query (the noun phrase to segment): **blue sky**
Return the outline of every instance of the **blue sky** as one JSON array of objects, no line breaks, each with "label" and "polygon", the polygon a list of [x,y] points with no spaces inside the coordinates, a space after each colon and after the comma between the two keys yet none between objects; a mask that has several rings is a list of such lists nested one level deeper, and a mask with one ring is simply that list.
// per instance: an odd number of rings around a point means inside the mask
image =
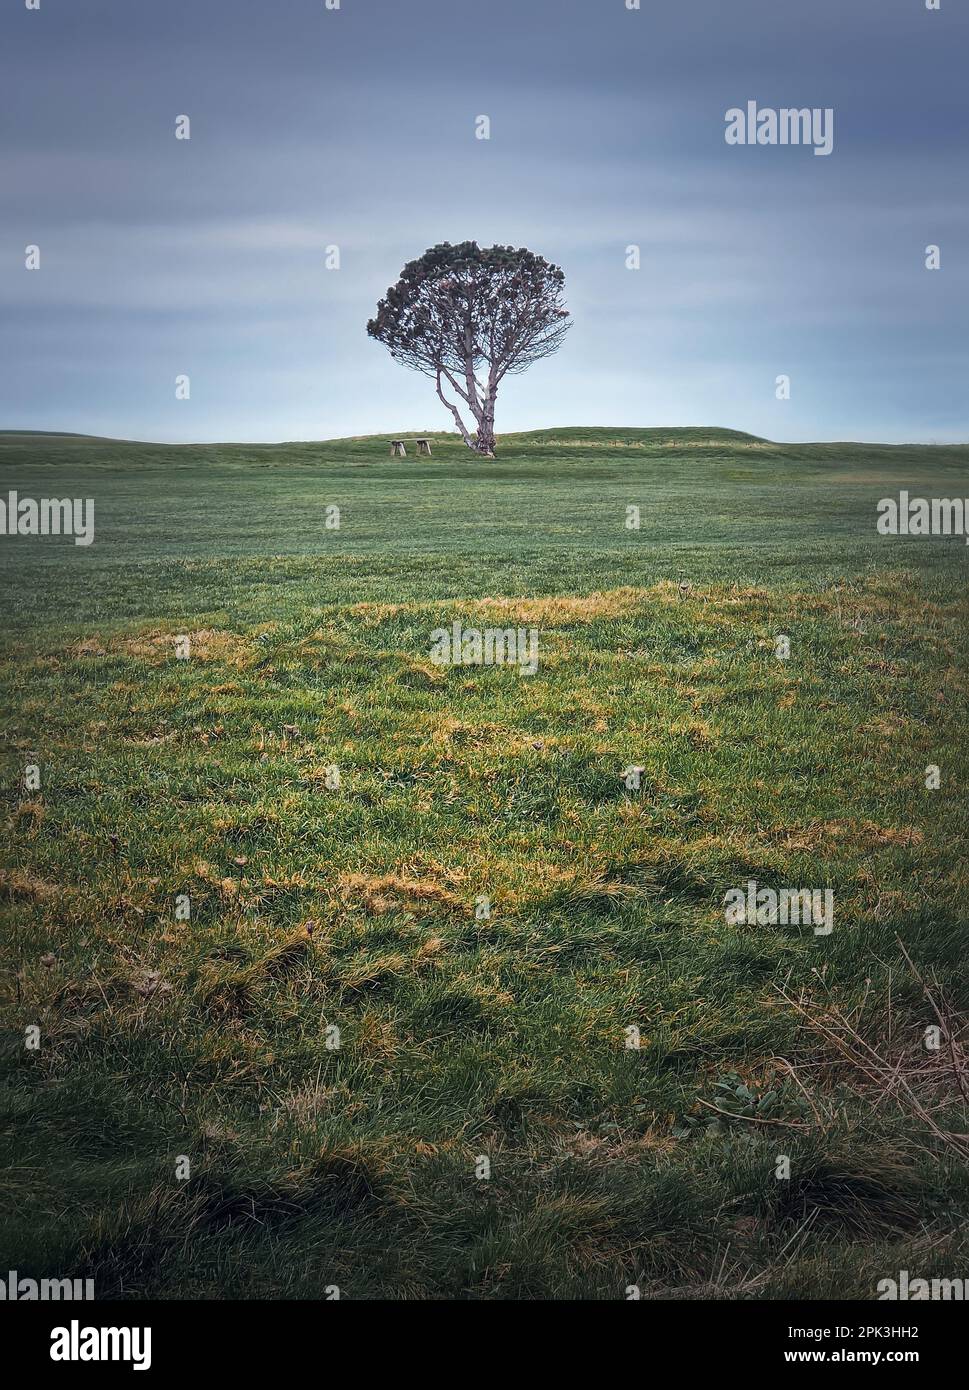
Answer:
[{"label": "blue sky", "polygon": [[[502,388],[497,431],[561,425],[723,425],[779,439],[969,440],[969,102],[969,6],[953,0],[930,12],[922,0],[644,0],[638,12],[621,0],[348,0],[330,11],[322,0],[40,0],[39,11],[5,0],[0,23],[0,427],[68,430],[156,440],[282,440],[451,427],[427,380],[397,365],[365,335],[366,320],[405,262],[441,240],[525,245],[563,266],[574,325],[562,352]],[[724,113],[751,100],[762,106],[834,108],[834,152],[825,158],[804,147],[727,146]],[[926,245],[940,245],[941,270],[925,270]],[[176,116],[191,116],[191,140],[175,140]],[[40,270],[25,270],[25,246],[40,246]],[[491,140],[475,140],[475,117],[490,117]],[[777,375],[791,377],[791,400],[775,399]],[[190,376],[191,400],[176,400],[175,377]],[[326,271],[325,248],[340,246],[341,269]],[[641,270],[625,268],[629,244],[641,247]]]}]

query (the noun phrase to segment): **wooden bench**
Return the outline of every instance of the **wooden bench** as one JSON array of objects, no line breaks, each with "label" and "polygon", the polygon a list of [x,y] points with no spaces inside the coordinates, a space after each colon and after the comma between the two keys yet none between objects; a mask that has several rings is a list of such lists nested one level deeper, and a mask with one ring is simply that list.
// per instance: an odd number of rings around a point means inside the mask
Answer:
[{"label": "wooden bench", "polygon": [[[392,440],[390,444],[390,452],[392,457],[407,457],[405,441],[401,440]],[[432,456],[431,441],[427,438],[418,438],[416,441],[416,450],[418,455]]]}]

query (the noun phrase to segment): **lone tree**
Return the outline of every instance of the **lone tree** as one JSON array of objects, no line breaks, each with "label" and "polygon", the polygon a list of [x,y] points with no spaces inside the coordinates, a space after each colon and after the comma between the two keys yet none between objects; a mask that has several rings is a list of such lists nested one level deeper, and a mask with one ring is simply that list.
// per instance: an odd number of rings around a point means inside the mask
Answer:
[{"label": "lone tree", "polygon": [[[495,246],[483,250],[473,241],[454,246],[443,242],[404,267],[399,280],[378,305],[376,317],[367,324],[368,335],[385,345],[397,361],[434,379],[439,399],[449,409],[467,446],[487,458],[495,455],[494,415],[498,388],[505,375],[518,373],[557,350],[569,328],[569,313],[562,303],[564,276],[562,270],[526,249]],[[476,421],[476,436],[470,435],[457,404],[444,395],[446,386],[464,403]]]}]

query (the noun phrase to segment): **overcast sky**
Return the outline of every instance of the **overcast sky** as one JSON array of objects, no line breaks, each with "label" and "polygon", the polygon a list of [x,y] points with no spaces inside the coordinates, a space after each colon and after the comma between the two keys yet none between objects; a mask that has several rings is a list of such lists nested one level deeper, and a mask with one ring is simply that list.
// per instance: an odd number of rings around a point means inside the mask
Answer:
[{"label": "overcast sky", "polygon": [[[442,240],[525,245],[563,266],[574,326],[561,353],[503,387],[497,421],[500,431],[568,424],[729,426],[778,439],[969,440],[969,102],[969,5],[943,0],[937,13],[918,0],[648,0],[636,12],[622,0],[347,0],[333,10],[322,0],[38,0],[4,0],[0,12],[0,428],[61,429],[156,440],[277,440],[452,427],[428,380],[399,366],[365,334],[366,320],[405,262]],[[726,145],[724,112],[753,100],[761,107],[833,108],[834,149],[826,158],[804,147]],[[927,244],[941,247],[941,270],[925,269]],[[191,140],[175,140],[177,116],[190,116]],[[176,400],[175,378],[190,377],[191,400]],[[641,270],[626,269],[626,247],[641,247]],[[491,140],[475,139],[477,116],[490,117]],[[26,246],[40,246],[40,269],[25,269]],[[778,375],[790,376],[790,401],[775,399]],[[325,269],[329,245],[340,246],[340,270]]]}]

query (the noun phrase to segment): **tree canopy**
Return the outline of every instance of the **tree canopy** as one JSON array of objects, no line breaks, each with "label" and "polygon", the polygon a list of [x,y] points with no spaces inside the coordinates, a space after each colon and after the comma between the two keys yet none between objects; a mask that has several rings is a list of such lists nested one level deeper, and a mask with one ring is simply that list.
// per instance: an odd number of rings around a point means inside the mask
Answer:
[{"label": "tree canopy", "polygon": [[[442,242],[405,266],[398,281],[378,304],[376,315],[367,325],[368,335],[385,345],[395,360],[434,379],[439,398],[450,411],[468,447],[491,457],[495,449],[494,418],[497,389],[506,375],[519,373],[558,350],[571,323],[563,303],[564,275],[561,269],[526,249],[501,246],[481,248],[471,240],[455,246]],[[447,388],[469,409],[477,427],[473,439],[456,404],[444,395]]]}]

